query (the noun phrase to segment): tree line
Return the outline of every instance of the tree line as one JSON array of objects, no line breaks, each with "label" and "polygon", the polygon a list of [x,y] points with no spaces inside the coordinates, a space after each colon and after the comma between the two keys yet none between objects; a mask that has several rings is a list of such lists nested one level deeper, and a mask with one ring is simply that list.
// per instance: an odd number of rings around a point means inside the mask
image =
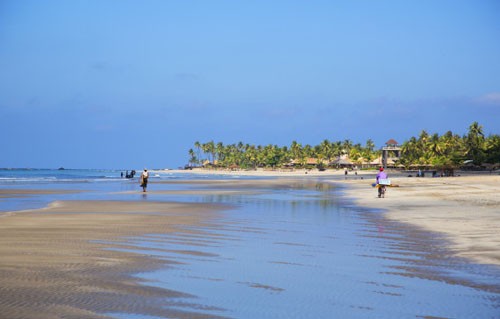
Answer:
[{"label": "tree line", "polygon": [[[373,140],[368,139],[365,144],[355,143],[348,139],[341,141],[330,141],[326,139],[317,145],[306,145],[293,141],[290,146],[266,145],[252,145],[241,142],[226,145],[221,142],[210,141],[205,143],[195,142],[193,148],[189,149],[189,167],[208,164],[223,168],[241,168],[245,169],[261,167],[271,168],[289,166],[292,162],[295,166],[302,167],[309,165],[312,157],[315,161],[315,166],[322,167],[335,166],[335,160],[346,156],[354,165],[372,162],[381,156],[381,149],[375,147]],[[482,126],[475,122],[470,125],[467,133],[461,136],[450,131],[440,136],[438,133],[430,134],[424,130],[416,137],[412,137],[401,145],[401,157],[396,164],[408,167],[415,165],[448,168],[455,168],[467,163],[478,165],[485,163],[500,163],[500,136],[496,134],[485,136]]]},{"label": "tree line", "polygon": [[500,163],[500,135],[496,134],[485,136],[482,126],[477,122],[473,122],[469,127],[468,132],[462,136],[453,133],[449,131],[442,135],[436,133],[432,134],[427,133],[425,130],[420,133],[418,137],[412,137],[402,145],[402,156],[400,161],[404,166],[413,165],[427,165],[439,167],[446,167],[453,168],[462,166],[465,163],[478,166],[486,163],[493,164]]}]

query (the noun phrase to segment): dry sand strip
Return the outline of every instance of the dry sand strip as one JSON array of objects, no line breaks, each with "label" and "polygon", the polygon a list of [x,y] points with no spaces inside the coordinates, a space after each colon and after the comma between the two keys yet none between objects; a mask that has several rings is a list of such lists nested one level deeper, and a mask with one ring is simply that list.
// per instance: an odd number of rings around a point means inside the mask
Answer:
[{"label": "dry sand strip", "polygon": [[[105,318],[97,313],[137,313],[153,316],[183,318],[214,318],[203,314],[193,300],[192,311],[184,311],[169,297],[183,297],[182,309],[190,309],[189,296],[179,292],[143,286],[138,279],[131,276],[134,272],[152,270],[169,263],[149,256],[106,249],[124,243],[125,238],[151,233],[194,232],[192,226],[210,227],[216,221],[217,213],[224,207],[214,205],[154,202],[74,201],[54,202],[49,208],[12,214],[0,220],[0,318],[16,319],[77,318]],[[200,234],[209,238],[210,234]]]},{"label": "dry sand strip", "polygon": [[386,198],[378,198],[376,189],[371,186],[374,180],[364,179],[341,181],[349,186],[345,193],[350,197],[355,199],[355,203],[360,206],[387,210],[385,216],[391,219],[445,234],[452,244],[451,250],[458,256],[471,259],[476,262],[485,264],[500,265],[500,175],[483,175],[440,178],[392,178],[391,181],[400,187],[389,187],[386,194]]}]

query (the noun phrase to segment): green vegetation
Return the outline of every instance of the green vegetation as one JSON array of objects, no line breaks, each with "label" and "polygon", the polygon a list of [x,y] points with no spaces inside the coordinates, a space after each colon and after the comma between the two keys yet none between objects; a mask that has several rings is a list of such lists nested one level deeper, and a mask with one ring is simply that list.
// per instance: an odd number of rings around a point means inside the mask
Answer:
[{"label": "green vegetation", "polygon": [[[364,145],[356,144],[349,140],[332,142],[325,138],[318,146],[302,145],[296,141],[292,142],[290,146],[281,146],[273,145],[259,146],[241,143],[225,145],[221,142],[217,143],[210,141],[206,143],[195,142],[194,149],[189,149],[189,166],[203,166],[210,165],[223,168],[240,168],[245,169],[261,167],[271,168],[292,166],[303,167],[313,166],[322,168],[339,166],[339,159],[343,158],[353,164],[361,166],[372,162],[381,156],[381,152],[369,138]],[[450,130],[440,137],[436,132],[432,135],[423,130],[418,137],[412,137],[402,144],[401,158],[394,164],[402,167],[423,166],[441,168],[457,168],[466,163],[477,166],[487,163],[493,164],[500,163],[500,136],[495,134],[485,137],[482,126],[475,122],[469,126],[469,132],[462,136],[454,134]]]},{"label": "green vegetation", "polygon": [[412,137],[402,145],[402,155],[400,163],[406,166],[413,165],[423,165],[446,168],[454,168],[462,166],[466,163],[477,166],[487,163],[491,164],[500,163],[500,135],[492,135],[485,137],[482,126],[475,122],[469,126],[469,130],[466,135],[460,136],[449,131],[441,136],[434,134],[430,135],[426,131],[422,131],[418,137]]}]

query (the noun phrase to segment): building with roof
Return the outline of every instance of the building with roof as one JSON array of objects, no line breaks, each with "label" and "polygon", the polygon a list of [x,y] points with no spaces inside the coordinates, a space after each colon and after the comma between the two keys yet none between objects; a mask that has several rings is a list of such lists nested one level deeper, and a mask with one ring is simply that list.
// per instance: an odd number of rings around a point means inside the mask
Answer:
[{"label": "building with roof", "polygon": [[391,139],[386,142],[384,147],[382,147],[382,165],[385,169],[389,165],[394,165],[394,163],[400,159],[401,155],[401,148],[396,140],[392,139]]}]

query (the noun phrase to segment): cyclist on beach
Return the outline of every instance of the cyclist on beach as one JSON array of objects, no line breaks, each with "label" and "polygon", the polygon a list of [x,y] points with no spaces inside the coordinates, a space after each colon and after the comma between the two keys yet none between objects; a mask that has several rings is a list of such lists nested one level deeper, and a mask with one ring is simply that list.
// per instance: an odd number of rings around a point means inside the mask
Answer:
[{"label": "cyclist on beach", "polygon": [[384,168],[382,167],[380,167],[379,172],[376,176],[376,182],[378,190],[378,197],[380,198],[385,192],[385,185],[379,185],[379,180],[382,179],[387,179],[388,175],[384,172]]}]

